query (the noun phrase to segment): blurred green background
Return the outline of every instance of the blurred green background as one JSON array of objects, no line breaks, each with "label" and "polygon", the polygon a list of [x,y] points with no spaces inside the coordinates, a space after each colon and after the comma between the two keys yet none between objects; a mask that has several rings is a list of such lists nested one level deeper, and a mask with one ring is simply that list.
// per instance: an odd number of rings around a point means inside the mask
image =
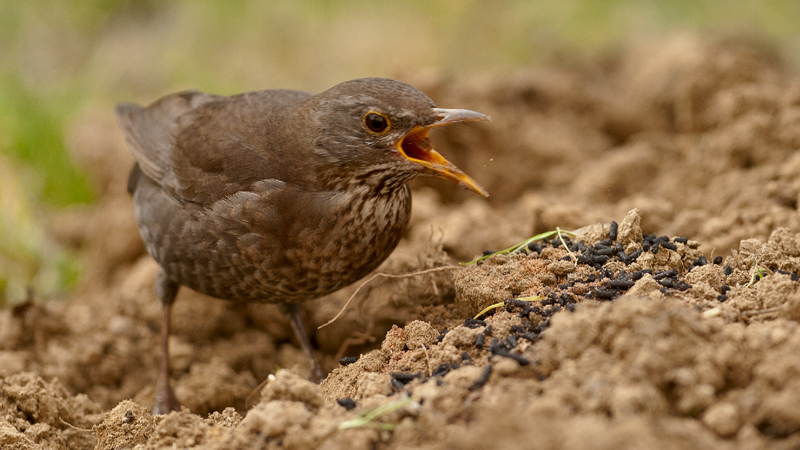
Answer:
[{"label": "blurred green background", "polygon": [[20,302],[29,286],[46,298],[65,292],[78,281],[81,269],[80,254],[53,241],[41,221],[51,211],[93,203],[97,196],[71,158],[64,140],[75,117],[88,110],[110,111],[116,101],[129,100],[146,103],[175,90],[193,88],[224,94],[278,87],[320,91],[340,81],[364,76],[417,77],[433,74],[455,77],[502,73],[561,60],[591,57],[633,40],[680,32],[750,36],[771,44],[795,70],[800,64],[800,0],[711,0],[548,0],[536,1],[414,0],[402,2],[309,0],[305,1],[146,0],[132,1],[96,0],[1,0],[0,5],[0,291],[0,304]]}]

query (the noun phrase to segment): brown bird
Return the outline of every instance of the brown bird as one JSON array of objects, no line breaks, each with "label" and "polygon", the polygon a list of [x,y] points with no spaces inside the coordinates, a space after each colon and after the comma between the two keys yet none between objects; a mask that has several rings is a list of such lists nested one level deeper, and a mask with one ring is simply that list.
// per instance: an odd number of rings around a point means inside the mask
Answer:
[{"label": "brown bird", "polygon": [[460,109],[439,109],[427,96],[408,84],[388,79],[370,78],[344,82],[318,95],[294,90],[265,90],[226,97],[191,91],[166,96],[145,108],[129,103],[118,104],[115,111],[136,161],[127,186],[133,196],[138,227],[148,252],[161,267],[154,287],[163,309],[162,356],[154,413],[165,413],[179,408],[169,384],[168,340],[170,324],[170,308],[181,285],[220,299],[280,304],[310,362],[313,380],[320,381],[323,375],[299,316],[299,303],[332,293],[356,281],[378,267],[396,247],[409,220],[411,205],[409,180],[420,175],[436,175],[455,182],[486,197],[487,191],[434,150],[428,135],[432,128],[460,122],[490,120],[481,113]]}]

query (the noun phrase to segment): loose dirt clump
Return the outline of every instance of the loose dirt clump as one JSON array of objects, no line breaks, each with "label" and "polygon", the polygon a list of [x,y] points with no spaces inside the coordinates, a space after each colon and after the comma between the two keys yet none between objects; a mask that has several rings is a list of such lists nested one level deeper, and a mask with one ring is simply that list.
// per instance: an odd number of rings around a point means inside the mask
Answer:
[{"label": "loose dirt clump", "polygon": [[[151,414],[159,356],[160,309],[152,289],[157,270],[137,237],[131,200],[123,191],[130,160],[120,134],[95,112],[75,119],[69,143],[75,160],[84,165],[100,197],[98,205],[53,216],[51,231],[61,242],[88,254],[87,279],[69,300],[48,302],[32,293],[28,301],[0,313],[0,447],[28,449],[230,449],[517,448],[536,449],[705,448],[738,449],[800,447],[800,169],[800,81],[771,52],[746,42],[679,36],[663,41],[639,43],[601,60],[521,72],[497,78],[410,80],[444,107],[465,107],[491,114],[493,122],[451,129],[433,136],[437,149],[485,185],[492,195],[488,202],[428,180],[416,184],[411,226],[396,253],[377,271],[387,273],[364,285],[338,319],[319,329],[340,311],[359,286],[304,304],[304,320],[329,375],[320,386],[307,382],[306,358],[292,342],[291,331],[274,305],[234,304],[182,289],[174,306],[171,374],[182,411],[155,417]],[[557,227],[564,232],[529,242],[513,251],[496,252]],[[417,277],[395,276],[433,269]]]}]

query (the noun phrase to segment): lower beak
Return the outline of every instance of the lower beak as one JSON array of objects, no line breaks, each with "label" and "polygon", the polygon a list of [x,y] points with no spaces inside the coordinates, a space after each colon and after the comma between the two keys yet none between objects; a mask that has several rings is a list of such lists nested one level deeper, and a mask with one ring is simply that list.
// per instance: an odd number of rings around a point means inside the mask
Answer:
[{"label": "lower beak", "polygon": [[424,127],[418,127],[407,134],[398,144],[398,149],[402,155],[411,161],[433,172],[437,175],[454,182],[483,196],[488,198],[488,192],[467,175],[439,154],[433,147],[428,136],[430,129],[455,123],[475,121],[489,121],[489,117],[481,113],[469,110],[459,109],[446,109],[434,108],[433,110],[440,118],[433,123]]}]

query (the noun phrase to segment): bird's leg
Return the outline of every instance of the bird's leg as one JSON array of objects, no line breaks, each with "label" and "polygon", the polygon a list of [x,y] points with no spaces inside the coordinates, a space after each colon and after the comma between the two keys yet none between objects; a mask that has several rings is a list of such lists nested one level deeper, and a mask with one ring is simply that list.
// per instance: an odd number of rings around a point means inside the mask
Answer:
[{"label": "bird's leg", "polygon": [[311,373],[309,379],[313,382],[318,383],[322,381],[324,374],[320,364],[314,352],[300,317],[300,305],[297,303],[280,304],[281,311],[286,315],[299,342],[309,362],[310,370]]},{"label": "bird's leg", "polygon": [[168,343],[170,331],[170,320],[171,306],[175,299],[179,286],[178,284],[170,280],[162,269],[158,274],[155,286],[156,294],[162,305],[162,320],[161,337],[162,355],[160,371],[156,391],[155,404],[153,410],[153,414],[166,414],[172,411],[178,411],[180,408],[169,381],[169,347]]}]

